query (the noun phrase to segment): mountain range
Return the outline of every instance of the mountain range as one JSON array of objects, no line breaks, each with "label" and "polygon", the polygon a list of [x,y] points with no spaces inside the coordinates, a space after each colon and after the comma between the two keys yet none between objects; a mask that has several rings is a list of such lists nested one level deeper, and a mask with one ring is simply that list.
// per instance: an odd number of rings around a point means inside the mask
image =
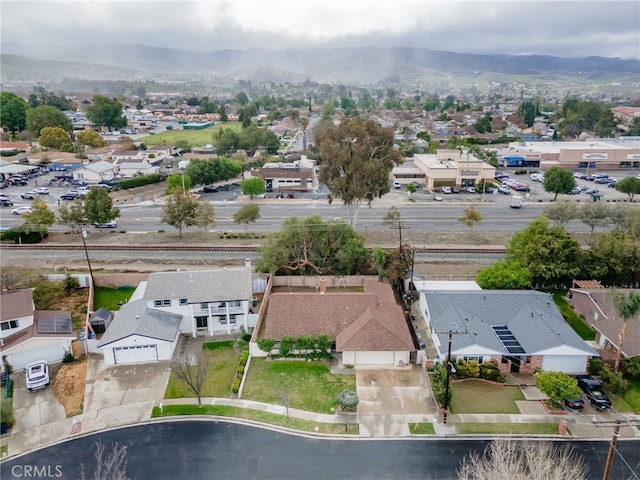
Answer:
[{"label": "mountain range", "polygon": [[375,47],[273,50],[265,49],[201,51],[153,47],[140,45],[82,45],[62,47],[50,46],[32,46],[14,43],[3,44],[1,57],[2,79],[38,79],[63,75],[68,78],[133,79],[162,77],[178,77],[190,74],[208,74],[222,77],[295,82],[307,79],[319,82],[335,82],[371,84],[390,78],[418,78],[436,73],[454,77],[466,77],[489,73],[494,80],[506,76],[547,76],[552,75],[584,78],[588,80],[609,79],[636,79],[640,73],[640,60],[596,57],[571,58],[537,55],[483,55],[440,51],[416,47]]}]

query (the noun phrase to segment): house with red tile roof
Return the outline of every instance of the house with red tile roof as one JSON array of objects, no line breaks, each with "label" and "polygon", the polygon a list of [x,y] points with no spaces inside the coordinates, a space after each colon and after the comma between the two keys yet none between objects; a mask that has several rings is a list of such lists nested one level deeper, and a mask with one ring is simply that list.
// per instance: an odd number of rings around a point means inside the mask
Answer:
[{"label": "house with red tile roof", "polygon": [[[342,356],[342,363],[346,365],[371,365],[388,366],[409,364],[411,352],[416,350],[403,309],[396,301],[391,285],[377,281],[377,277],[361,277],[361,291],[355,291],[351,288],[342,290],[338,288],[327,290],[327,279],[318,278],[318,289],[305,291],[277,291],[266,294],[267,308],[261,320],[260,337],[280,340],[287,335],[295,339],[303,336],[311,336],[316,338],[322,335],[328,335],[334,344],[335,354]],[[254,346],[252,354],[258,356],[265,356],[267,352],[262,352]]]}]

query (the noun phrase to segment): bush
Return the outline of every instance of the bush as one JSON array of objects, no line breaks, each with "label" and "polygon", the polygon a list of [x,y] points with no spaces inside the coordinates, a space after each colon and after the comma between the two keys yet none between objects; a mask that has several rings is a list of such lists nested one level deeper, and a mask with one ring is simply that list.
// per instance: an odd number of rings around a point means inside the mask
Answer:
[{"label": "bush", "polygon": [[608,365],[604,364],[602,366],[601,374],[603,382],[611,388],[612,392],[619,395],[624,394],[628,390],[629,384],[628,380],[624,379],[621,372],[614,373]]},{"label": "bush", "polygon": [[9,428],[15,424],[14,411],[13,412],[12,398],[5,398],[3,397],[0,402],[0,423],[6,423]]},{"label": "bush", "polygon": [[63,281],[64,289],[65,293],[69,294],[72,291],[78,288],[79,288],[80,284],[78,278],[67,274],[64,280]]},{"label": "bush", "polygon": [[502,383],[505,381],[505,378],[500,371],[497,361],[489,361],[491,362],[486,362],[480,365],[479,377],[487,380]]},{"label": "bush", "polygon": [[315,347],[316,342],[314,337],[308,336],[300,336],[296,341],[296,346],[298,350],[302,350],[309,351],[313,350]]},{"label": "bush", "polygon": [[233,394],[238,394],[240,388],[241,378],[236,377],[232,385],[232,389],[231,389]]},{"label": "bush", "polygon": [[[444,405],[447,377],[447,373],[445,365],[442,363],[438,363],[434,366],[433,371],[434,373],[432,381],[432,388],[435,398],[440,405]],[[452,395],[452,390],[454,389],[449,388],[449,399],[448,403],[450,406]]]},{"label": "bush", "polygon": [[519,169],[514,172],[515,175],[523,175],[528,173],[528,171],[524,169]]},{"label": "bush", "polygon": [[588,369],[588,373],[591,375],[600,375],[600,374],[602,370],[602,366],[603,364],[601,359],[599,358],[592,358],[589,360]]},{"label": "bush", "polygon": [[69,363],[73,362],[75,358],[74,358],[73,354],[69,351],[65,351],[62,361],[64,363]]},{"label": "bush", "polygon": [[119,187],[122,189],[129,189],[156,183],[159,183],[163,180],[160,174],[150,174],[152,175],[140,176],[121,180],[119,183]]},{"label": "bush", "polygon": [[1,233],[0,236],[0,240],[5,241],[13,241],[14,243],[29,244],[33,244],[40,243],[44,239],[48,238],[48,231],[42,232],[34,232],[26,233],[18,228],[16,229],[11,229]]},{"label": "bush", "polygon": [[246,364],[248,360],[249,356],[249,352],[248,350],[244,350],[241,354],[239,364],[244,367]]},{"label": "bush", "polygon": [[316,340],[316,346],[319,352],[319,355],[323,358],[330,357],[330,351],[332,342],[328,335],[320,335]]},{"label": "bush", "polygon": [[285,336],[281,338],[279,351],[281,356],[286,357],[290,356],[292,349],[293,351],[294,342],[293,338],[289,336]]},{"label": "bush", "polygon": [[265,352],[270,353],[276,343],[276,340],[268,338],[259,338],[257,342],[259,349]]},{"label": "bush", "polygon": [[245,331],[242,335],[241,339],[248,343],[251,339],[252,337],[253,336]]}]

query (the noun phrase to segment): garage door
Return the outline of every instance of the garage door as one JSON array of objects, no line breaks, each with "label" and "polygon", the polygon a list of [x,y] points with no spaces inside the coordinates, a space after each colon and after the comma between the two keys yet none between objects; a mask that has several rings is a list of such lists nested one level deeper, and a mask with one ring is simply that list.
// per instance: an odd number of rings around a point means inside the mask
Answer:
[{"label": "garage door", "polygon": [[388,352],[362,351],[360,352],[356,352],[355,356],[356,362],[355,360],[356,365],[394,365],[394,351]]},{"label": "garage door", "polygon": [[554,356],[546,355],[543,360],[542,369],[546,371],[558,371],[566,373],[584,373],[586,366],[586,357],[582,356],[573,356],[569,355],[563,356]]},{"label": "garage door", "polygon": [[25,368],[24,367],[28,364],[35,361],[44,360],[50,363],[61,362],[64,354],[64,350],[62,344],[54,344],[46,346],[9,354],[8,357],[9,362],[16,370]]},{"label": "garage door", "polygon": [[157,349],[156,345],[135,345],[137,346],[121,347],[114,347],[114,356],[115,364],[152,362],[157,361]]}]

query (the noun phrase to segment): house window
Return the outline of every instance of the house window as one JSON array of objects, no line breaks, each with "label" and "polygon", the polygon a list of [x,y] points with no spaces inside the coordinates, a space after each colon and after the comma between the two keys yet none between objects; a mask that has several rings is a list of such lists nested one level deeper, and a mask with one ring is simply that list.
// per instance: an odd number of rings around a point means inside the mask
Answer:
[{"label": "house window", "polygon": [[181,306],[185,306],[189,303],[188,302],[187,298],[183,298],[179,299],[179,305]]},{"label": "house window", "polygon": [[218,318],[218,323],[224,325],[228,324],[227,323],[227,319],[225,315],[224,315],[216,317]]},{"label": "house window", "polygon": [[477,361],[478,365],[481,365],[483,362],[483,356],[462,356],[464,357],[460,357],[468,364],[468,363],[473,360]]},{"label": "house window", "polygon": [[220,302],[218,306],[218,308],[225,308],[226,306],[226,302]]},{"label": "house window", "polygon": [[509,361],[506,357],[502,356],[504,357],[501,357],[501,363],[503,364],[507,364]]},{"label": "house window", "polygon": [[162,300],[154,300],[154,305],[155,307],[159,307],[162,306]]},{"label": "house window", "polygon": [[11,321],[7,321],[0,323],[1,329],[3,331],[7,330],[16,329],[19,327],[18,321],[16,320],[9,320]]},{"label": "house window", "polygon": [[170,299],[167,299],[163,300],[163,306],[171,306],[171,301]]},{"label": "house window", "polygon": [[230,324],[236,324],[236,315],[230,315]]},{"label": "house window", "polygon": [[230,307],[232,308],[236,307],[240,307],[241,305],[241,301],[230,301],[232,302],[228,302]]},{"label": "house window", "polygon": [[200,305],[200,309],[203,310],[208,310],[208,303],[201,303]]},{"label": "house window", "polygon": [[197,328],[207,328],[208,326],[208,317],[206,316],[196,316],[195,319]]}]

